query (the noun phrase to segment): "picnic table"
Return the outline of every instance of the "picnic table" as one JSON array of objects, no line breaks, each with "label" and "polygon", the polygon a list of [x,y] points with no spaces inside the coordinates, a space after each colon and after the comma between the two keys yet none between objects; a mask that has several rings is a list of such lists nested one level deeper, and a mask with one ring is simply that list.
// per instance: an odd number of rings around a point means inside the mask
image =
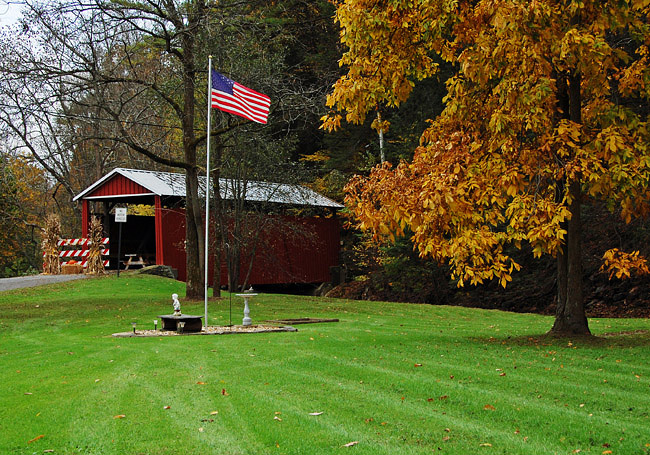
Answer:
[{"label": "picnic table", "polygon": [[144,267],[146,266],[146,262],[143,258],[143,256],[136,254],[125,254],[125,255],[128,259],[124,262],[125,266],[124,270],[128,270],[130,266],[137,265]]}]

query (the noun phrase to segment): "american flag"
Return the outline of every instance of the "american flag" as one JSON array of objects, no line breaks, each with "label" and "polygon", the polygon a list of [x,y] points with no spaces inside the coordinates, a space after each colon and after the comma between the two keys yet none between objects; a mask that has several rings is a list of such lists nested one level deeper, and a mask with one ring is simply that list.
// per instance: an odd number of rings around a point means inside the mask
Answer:
[{"label": "american flag", "polygon": [[259,123],[266,124],[270,105],[270,98],[266,95],[260,93],[250,89],[232,80],[213,70],[212,69],[211,100],[211,106],[219,109],[223,111],[237,115]]}]

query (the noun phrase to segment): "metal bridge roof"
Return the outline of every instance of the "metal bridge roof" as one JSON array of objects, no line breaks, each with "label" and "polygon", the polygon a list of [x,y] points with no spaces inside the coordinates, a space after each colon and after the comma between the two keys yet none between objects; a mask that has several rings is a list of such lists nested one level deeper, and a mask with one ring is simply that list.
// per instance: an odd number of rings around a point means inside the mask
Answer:
[{"label": "metal bridge roof", "polygon": [[[304,186],[300,185],[253,181],[242,182],[230,179],[220,179],[220,190],[222,199],[233,199],[233,195],[244,191],[243,185],[245,184],[245,198],[247,201],[334,208],[341,209],[342,205]],[[116,175],[120,175],[136,183],[149,191],[149,195],[186,197],[185,175],[180,173],[140,170],[121,168],[116,168],[75,196],[73,200],[86,199],[95,199],[91,194]],[[205,175],[199,178],[199,194],[205,194]]]}]

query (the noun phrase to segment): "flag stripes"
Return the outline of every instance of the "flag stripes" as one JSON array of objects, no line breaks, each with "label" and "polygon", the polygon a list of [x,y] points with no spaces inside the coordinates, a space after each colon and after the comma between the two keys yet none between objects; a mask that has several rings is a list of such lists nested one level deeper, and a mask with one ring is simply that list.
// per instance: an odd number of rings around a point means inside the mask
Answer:
[{"label": "flag stripes", "polygon": [[213,70],[212,74],[211,97],[211,106],[232,114],[237,115],[262,124],[266,125],[270,107],[270,99],[267,95],[257,92],[238,83],[228,78]]}]

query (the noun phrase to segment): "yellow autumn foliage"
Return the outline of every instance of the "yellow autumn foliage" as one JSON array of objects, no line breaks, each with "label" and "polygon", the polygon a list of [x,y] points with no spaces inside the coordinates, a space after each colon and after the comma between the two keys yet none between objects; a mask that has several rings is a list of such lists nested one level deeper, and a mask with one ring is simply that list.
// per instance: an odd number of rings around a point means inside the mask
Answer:
[{"label": "yellow autumn foliage", "polygon": [[[650,136],[647,119],[619,97],[650,100],[650,73],[647,62],[650,32],[648,3],[639,1],[588,0],[560,3],[554,0],[400,1],[345,0],[337,3],[336,20],[341,24],[341,42],[347,49],[340,63],[348,69],[335,85],[326,102],[332,112],[323,118],[324,129],[337,129],[342,119],[359,124],[376,105],[398,106],[407,99],[415,83],[436,73],[435,54],[455,67],[455,73],[448,79],[444,113],[430,121],[411,162],[379,165],[367,176],[356,176],[348,183],[346,202],[359,227],[372,233],[377,240],[410,233],[420,254],[451,265],[453,275],[460,285],[496,278],[504,287],[519,267],[506,252],[508,245],[530,244],[534,255],[556,254],[565,248],[568,224],[572,219],[571,207],[578,207],[583,195],[604,200],[612,208],[619,207],[624,221],[650,213]],[[605,257],[606,271],[622,277],[633,271],[647,273],[641,257],[619,253]],[[624,47],[610,37],[618,34],[626,38]]]}]

